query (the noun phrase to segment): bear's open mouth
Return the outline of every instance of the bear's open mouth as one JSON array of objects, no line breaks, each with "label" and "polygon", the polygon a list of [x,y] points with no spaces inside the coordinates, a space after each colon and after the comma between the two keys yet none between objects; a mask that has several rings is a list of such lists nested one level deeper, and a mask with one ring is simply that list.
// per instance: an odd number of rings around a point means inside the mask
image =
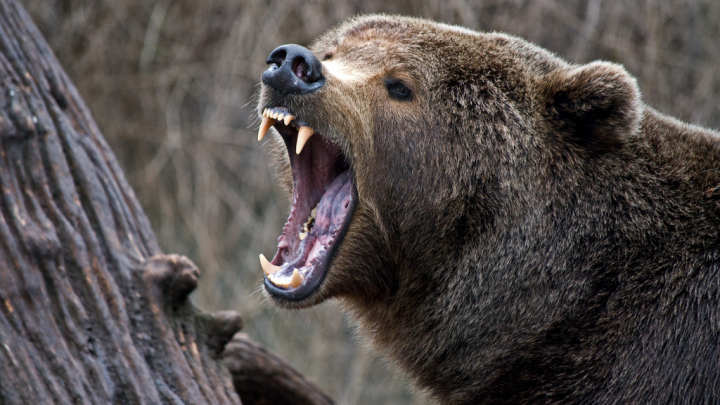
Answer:
[{"label": "bear's open mouth", "polygon": [[348,226],[357,198],[357,192],[354,186],[350,166],[340,148],[313,130],[283,106],[264,109],[258,139],[262,138],[270,127],[275,127],[282,137],[288,149],[293,180],[293,193],[291,211],[278,242],[278,251],[270,262],[261,253],[260,260],[265,275],[264,280],[266,288],[271,294],[293,300],[303,299],[316,290],[324,280],[332,257]]}]

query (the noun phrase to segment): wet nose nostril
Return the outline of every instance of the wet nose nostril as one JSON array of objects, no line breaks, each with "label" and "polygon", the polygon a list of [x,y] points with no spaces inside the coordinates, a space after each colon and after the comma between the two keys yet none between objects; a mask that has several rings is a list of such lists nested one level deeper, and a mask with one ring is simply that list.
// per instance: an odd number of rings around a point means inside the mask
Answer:
[{"label": "wet nose nostril", "polygon": [[262,76],[262,82],[282,94],[306,94],[314,91],[320,88],[324,85],[324,78],[322,74],[322,67],[321,63],[314,54],[307,49],[298,45],[291,44],[282,46],[277,48],[271,53],[266,61],[270,66]]},{"label": "wet nose nostril", "polygon": [[311,73],[310,68],[303,58],[295,58],[292,63],[292,70],[295,75],[302,80],[307,82],[311,79],[309,77]]},{"label": "wet nose nostril", "polygon": [[[288,53],[281,47],[274,50],[269,56],[266,62],[269,65],[275,65],[273,70],[281,67],[285,60]],[[273,66],[270,67],[273,68]]]}]

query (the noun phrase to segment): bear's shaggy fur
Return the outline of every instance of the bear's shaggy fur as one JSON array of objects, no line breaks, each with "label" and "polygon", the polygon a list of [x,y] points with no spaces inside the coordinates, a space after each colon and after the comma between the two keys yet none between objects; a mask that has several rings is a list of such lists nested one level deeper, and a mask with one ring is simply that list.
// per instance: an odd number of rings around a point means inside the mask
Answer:
[{"label": "bear's shaggy fur", "polygon": [[[322,282],[311,294],[296,299],[272,292],[268,295],[280,306],[299,309],[336,297],[357,322],[361,334],[441,404],[516,403],[719,403],[720,399],[720,201],[712,189],[720,184],[720,134],[664,116],[643,103],[635,80],[621,66],[603,61],[577,66],[517,37],[496,33],[481,33],[418,19],[389,16],[365,16],[350,20],[319,38],[310,50],[322,61],[324,86],[307,94],[284,94],[264,84],[258,110],[282,106],[340,149],[351,171],[357,199],[345,236],[339,243]],[[283,182],[292,194],[293,182],[286,139],[272,131],[270,145]],[[392,93],[399,82],[410,92],[407,98]]]}]

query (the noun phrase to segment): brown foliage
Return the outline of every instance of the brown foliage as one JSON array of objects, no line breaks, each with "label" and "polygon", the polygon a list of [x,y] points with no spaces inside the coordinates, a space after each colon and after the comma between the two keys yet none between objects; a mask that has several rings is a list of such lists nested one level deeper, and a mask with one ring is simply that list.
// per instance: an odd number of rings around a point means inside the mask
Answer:
[{"label": "brown foliage", "polygon": [[254,94],[269,51],[282,43],[306,44],[328,27],[355,13],[384,12],[421,16],[483,30],[497,30],[517,34],[578,63],[601,59],[622,63],[638,80],[645,102],[661,111],[688,121],[720,128],[720,23],[720,4],[713,0],[608,0],[418,1],[304,1],[214,0],[201,2],[186,0],[67,0],[61,1],[23,0],[74,81],[119,158],[166,251],[187,254],[204,270],[196,302],[207,310],[232,307],[241,311],[246,321],[245,330],[256,339],[285,355],[342,403],[369,403],[377,398],[386,403],[417,403],[423,399],[411,397],[370,355],[349,340],[349,333],[336,308],[321,307],[308,312],[279,312],[262,305],[263,298],[256,291],[260,277],[257,253],[274,254],[276,241],[287,213],[287,197],[279,195],[255,133]]}]

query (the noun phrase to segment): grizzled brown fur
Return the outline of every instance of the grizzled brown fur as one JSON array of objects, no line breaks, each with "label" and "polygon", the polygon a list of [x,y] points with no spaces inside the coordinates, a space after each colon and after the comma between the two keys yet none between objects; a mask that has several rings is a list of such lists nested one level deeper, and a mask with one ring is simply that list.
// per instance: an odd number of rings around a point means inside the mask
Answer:
[{"label": "grizzled brown fur", "polygon": [[[310,94],[280,97],[263,87],[260,107],[286,105],[319,133],[339,145],[350,161],[358,193],[357,208],[323,285],[311,296],[300,301],[275,300],[284,307],[306,307],[336,296],[357,321],[361,333],[433,398],[444,404],[511,403],[720,403],[720,223],[718,201],[704,192],[720,183],[720,139],[718,133],[667,118],[642,103],[635,80],[620,66],[603,62],[575,66],[521,39],[499,33],[479,33],[422,20],[387,16],[366,16],[349,21],[324,35],[310,49],[324,63],[325,86]],[[389,98],[386,79],[403,82],[413,93],[409,100]],[[292,186],[283,145],[274,155],[288,187]]]}]

